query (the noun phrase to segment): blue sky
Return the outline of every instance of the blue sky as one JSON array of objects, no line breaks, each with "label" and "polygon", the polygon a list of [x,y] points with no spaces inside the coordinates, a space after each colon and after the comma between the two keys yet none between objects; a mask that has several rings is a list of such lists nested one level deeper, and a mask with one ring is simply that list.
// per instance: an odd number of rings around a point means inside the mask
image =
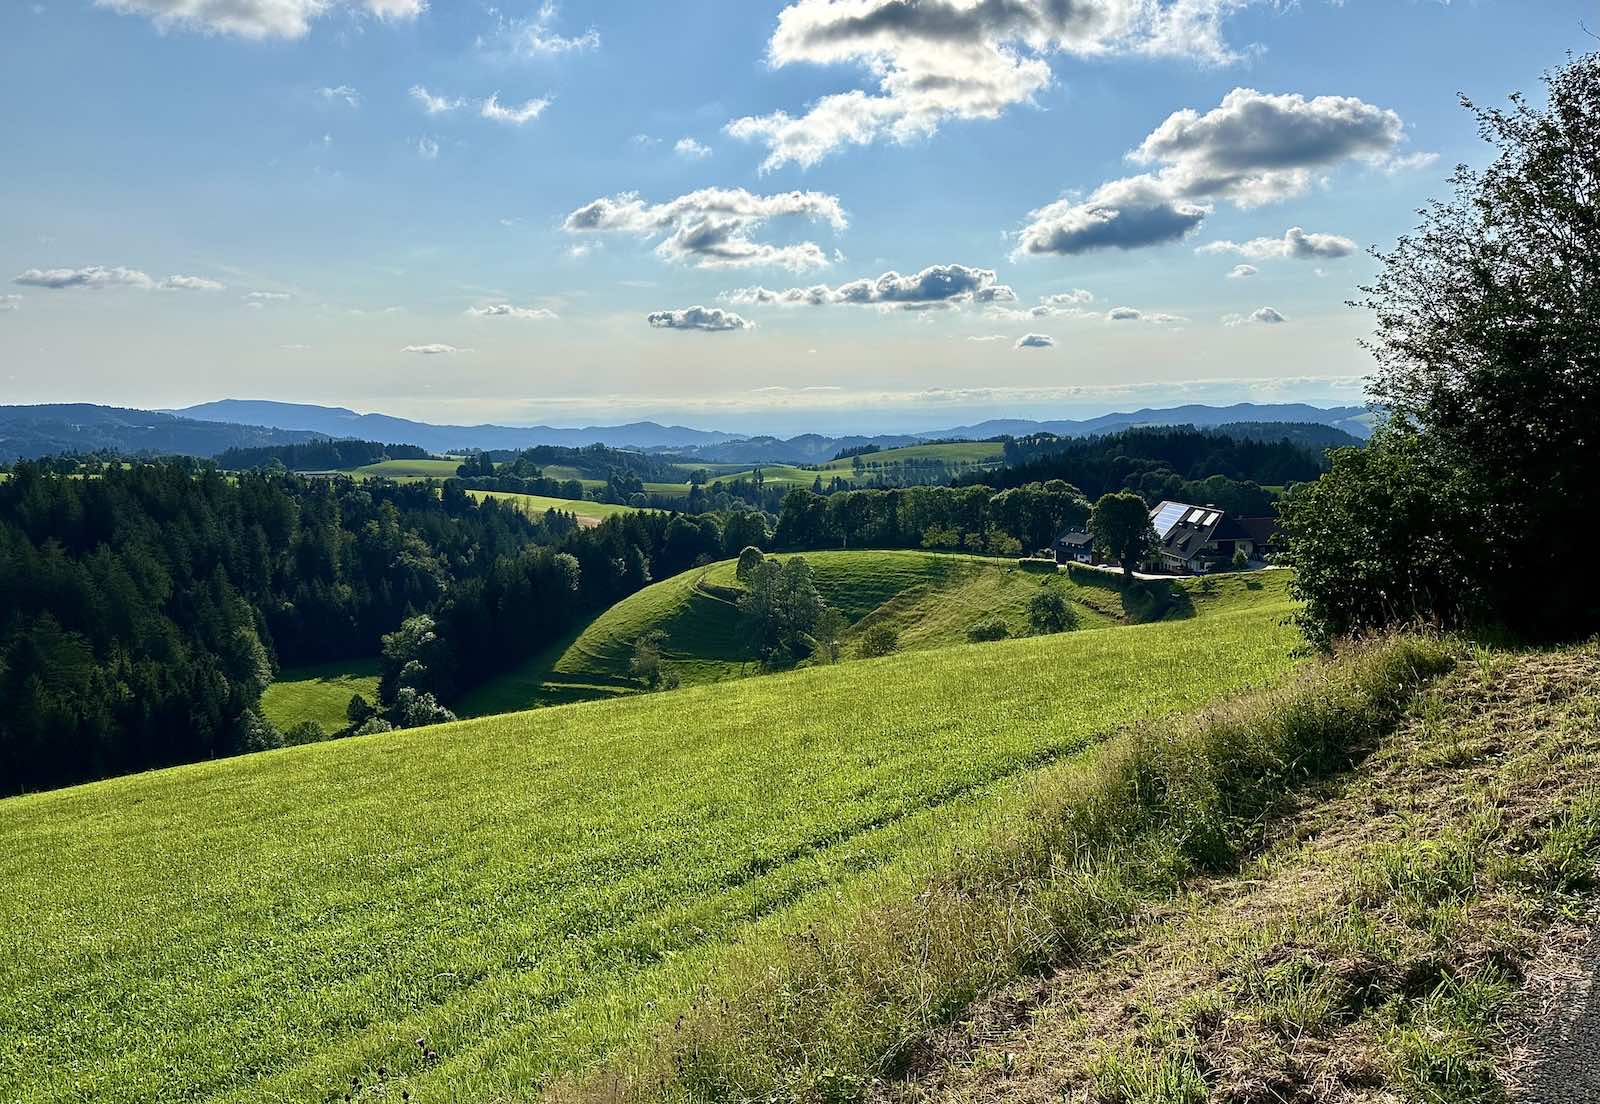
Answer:
[{"label": "blue sky", "polygon": [[334,403],[442,421],[573,424],[655,418],[705,426],[780,431],[932,428],[992,416],[1067,416],[1184,401],[1355,401],[1368,362],[1356,343],[1370,323],[1343,303],[1373,267],[1363,250],[1392,243],[1458,162],[1484,159],[1457,92],[1494,104],[1591,39],[1578,0],[1301,0],[831,0],[481,5],[433,0],[17,0],[0,7],[0,150],[0,402],[89,401],[160,407],[237,396]]}]

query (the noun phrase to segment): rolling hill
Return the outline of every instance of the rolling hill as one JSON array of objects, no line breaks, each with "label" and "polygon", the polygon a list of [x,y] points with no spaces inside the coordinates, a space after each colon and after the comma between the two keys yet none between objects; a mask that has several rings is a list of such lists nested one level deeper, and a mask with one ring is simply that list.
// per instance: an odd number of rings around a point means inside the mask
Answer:
[{"label": "rolling hill", "polygon": [[1191,708],[1285,675],[1298,636],[1265,607],[1217,617],[1204,635],[1174,622],[903,655],[764,678],[291,748],[0,801],[0,948],[0,1098],[24,1104],[59,1102],[362,1100],[524,1100],[666,1017],[745,940],[835,913],[877,873],[904,869],[1026,787],[1034,767],[1078,754],[1125,723]]},{"label": "rolling hill", "polygon": [[127,455],[152,454],[210,457],[234,448],[246,448],[307,442],[323,435],[315,432],[279,429],[256,424],[224,424],[211,420],[199,420],[158,412],[84,404],[45,404],[21,406],[0,406],[0,462],[67,453],[112,452]]},{"label": "rolling hill", "polygon": [[[660,581],[612,606],[568,638],[509,673],[485,683],[462,699],[458,712],[474,716],[638,692],[628,669],[635,641],[648,632],[664,632],[663,658],[685,685],[709,684],[761,672],[757,657],[745,638],[736,606],[741,589],[729,560]],[[1089,572],[1043,576],[1019,569],[1014,562],[920,551],[827,551],[804,553],[823,601],[839,609],[852,624],[842,641],[849,656],[863,632],[874,625],[886,625],[898,632],[901,651],[913,652],[964,645],[971,625],[994,616],[1005,620],[1012,636],[1027,633],[1027,602],[1044,585],[1059,588],[1075,612],[1080,630],[1121,625],[1144,615],[1144,609],[1129,611],[1112,577]],[[1180,609],[1207,615],[1266,604],[1288,609],[1286,572],[1185,583]]]}]

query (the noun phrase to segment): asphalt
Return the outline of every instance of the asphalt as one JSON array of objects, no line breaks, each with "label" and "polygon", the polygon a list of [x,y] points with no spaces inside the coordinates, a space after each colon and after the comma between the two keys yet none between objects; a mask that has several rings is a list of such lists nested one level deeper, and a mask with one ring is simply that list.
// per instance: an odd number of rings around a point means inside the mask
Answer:
[{"label": "asphalt", "polygon": [[1528,1041],[1523,1068],[1513,1072],[1521,1087],[1512,1095],[1517,1104],[1594,1104],[1600,1100],[1600,928],[1596,928],[1568,964],[1549,1015]]}]

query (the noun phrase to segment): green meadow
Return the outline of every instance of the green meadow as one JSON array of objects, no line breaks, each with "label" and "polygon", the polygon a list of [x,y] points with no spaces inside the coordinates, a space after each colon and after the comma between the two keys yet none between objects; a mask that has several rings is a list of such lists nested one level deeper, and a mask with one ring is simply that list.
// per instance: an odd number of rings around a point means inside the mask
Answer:
[{"label": "green meadow", "polygon": [[351,474],[357,477],[385,478],[401,482],[413,482],[427,479],[442,480],[453,477],[461,463],[460,457],[439,459],[421,459],[387,460],[353,469]]},{"label": "green meadow", "polygon": [[377,659],[366,659],[297,668],[284,669],[262,694],[261,705],[265,718],[282,731],[304,721],[316,721],[329,734],[347,726],[346,709],[353,695],[360,693],[370,701],[376,701],[379,679]]},{"label": "green meadow", "polygon": [[[867,628],[884,623],[899,633],[900,651],[923,651],[967,644],[967,631],[979,621],[999,616],[1014,637],[1028,634],[1027,603],[1042,586],[1059,589],[1077,618],[1077,632],[1116,626],[1141,618],[1127,609],[1115,578],[1085,573],[1043,575],[1019,569],[1015,561],[919,551],[872,550],[805,552],[820,596],[852,622],[843,639],[847,657]],[[648,632],[665,632],[662,656],[686,686],[762,673],[740,623],[737,602],[742,590],[730,560],[662,580],[617,603],[571,635],[517,668],[482,685],[459,703],[462,714],[475,716],[636,692],[639,684],[628,674],[635,641]],[[1190,596],[1185,588],[1202,582],[1180,584],[1178,612],[1209,615],[1262,606],[1288,612],[1287,573],[1277,572],[1211,581],[1207,594]]]},{"label": "green meadow", "polygon": [[[1012,795],[1037,766],[1082,752],[1119,727],[1281,679],[1299,639],[1280,606],[1265,602],[1195,622],[1165,622],[906,654],[718,685],[580,704],[261,753],[0,801],[0,1038],[0,1098],[10,1102],[328,1101],[371,1084],[381,1066],[386,1085],[354,1091],[358,1100],[520,1100],[669,1016],[727,952],[761,931],[800,922],[825,888],[829,910],[845,907],[871,873],[912,861]],[[877,595],[864,584],[852,600],[861,609]]]},{"label": "green meadow", "polygon": [[515,507],[524,513],[537,517],[551,510],[574,514],[580,522],[597,523],[607,517],[627,512],[633,507],[587,500],[571,500],[527,494],[470,490],[468,494],[479,502],[492,498]]}]

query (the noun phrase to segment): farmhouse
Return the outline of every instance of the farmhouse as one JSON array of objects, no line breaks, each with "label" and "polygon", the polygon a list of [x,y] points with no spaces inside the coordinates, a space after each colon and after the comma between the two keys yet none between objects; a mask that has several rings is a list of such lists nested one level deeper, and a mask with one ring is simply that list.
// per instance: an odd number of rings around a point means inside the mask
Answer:
[{"label": "farmhouse", "polygon": [[1241,518],[1229,515],[1213,505],[1198,506],[1181,502],[1163,501],[1149,514],[1157,537],[1157,545],[1148,565],[1152,569],[1173,573],[1203,573],[1227,567],[1241,549],[1248,560],[1258,561],[1270,550],[1276,522],[1274,518]]},{"label": "farmhouse", "polygon": [[1089,564],[1094,562],[1093,537],[1083,530],[1070,530],[1060,536],[1056,542],[1054,551],[1057,563],[1068,563],[1073,562]]}]

